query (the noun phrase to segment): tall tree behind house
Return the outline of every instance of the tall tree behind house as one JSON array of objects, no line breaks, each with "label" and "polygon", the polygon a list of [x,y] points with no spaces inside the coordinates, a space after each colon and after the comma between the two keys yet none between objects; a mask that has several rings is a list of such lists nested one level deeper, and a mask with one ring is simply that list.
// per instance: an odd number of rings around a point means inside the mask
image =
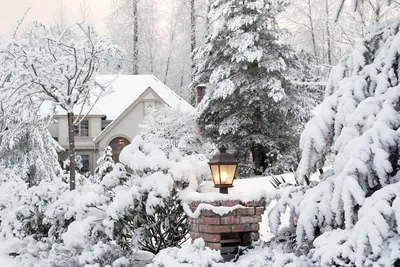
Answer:
[{"label": "tall tree behind house", "polygon": [[[297,135],[290,130],[296,127],[299,122],[296,114],[308,116],[309,109],[300,109],[298,98],[299,92],[306,94],[304,87],[300,90],[290,82],[290,73],[295,73],[294,69],[300,65],[294,52],[280,41],[287,32],[277,26],[276,16],[285,8],[285,2],[265,1],[256,6],[252,0],[240,1],[216,0],[211,4],[210,21],[214,21],[203,45],[196,52],[194,58],[196,62],[193,84],[207,83],[207,93],[203,100],[198,107],[198,122],[202,126],[205,137],[211,137],[215,143],[221,142],[228,145],[229,149],[240,159],[242,164],[255,164],[253,172],[260,173],[267,167],[268,162],[275,162],[279,155],[291,151]],[[254,163],[249,161],[250,152],[253,156]]]},{"label": "tall tree behind house", "polygon": [[[137,69],[139,74],[153,74],[177,92],[182,98],[188,99],[190,94],[188,86],[191,80],[191,74],[193,66],[191,60],[191,54],[193,50],[204,38],[206,26],[207,14],[207,0],[159,0],[137,1],[137,11],[133,17],[132,6],[133,0],[112,0],[110,3],[110,11],[108,25],[109,31],[112,38],[115,42],[125,49],[128,55],[124,66],[124,73],[129,74],[134,73],[133,68],[133,62],[137,62]],[[137,19],[137,31],[133,30],[135,24],[133,19]],[[137,57],[134,57],[136,47]]]}]

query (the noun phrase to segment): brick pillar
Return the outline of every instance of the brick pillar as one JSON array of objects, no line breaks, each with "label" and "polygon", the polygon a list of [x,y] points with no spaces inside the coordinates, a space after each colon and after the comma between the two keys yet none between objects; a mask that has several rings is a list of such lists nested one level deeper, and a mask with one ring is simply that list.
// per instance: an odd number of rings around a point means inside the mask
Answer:
[{"label": "brick pillar", "polygon": [[261,216],[265,210],[262,200],[250,202],[241,202],[237,200],[224,201],[201,202],[191,202],[190,207],[193,212],[198,208],[199,204],[204,203],[212,205],[214,207],[233,207],[237,205],[240,205],[244,207],[236,208],[228,213],[221,216],[221,215],[215,213],[211,210],[201,210],[198,218],[190,218],[191,234],[192,241],[198,238],[203,238],[207,247],[212,249],[221,250],[221,240],[227,235],[237,234],[243,238],[245,235],[249,240],[243,240],[244,244],[242,245],[250,245],[251,241],[259,240],[259,224],[261,221]]}]

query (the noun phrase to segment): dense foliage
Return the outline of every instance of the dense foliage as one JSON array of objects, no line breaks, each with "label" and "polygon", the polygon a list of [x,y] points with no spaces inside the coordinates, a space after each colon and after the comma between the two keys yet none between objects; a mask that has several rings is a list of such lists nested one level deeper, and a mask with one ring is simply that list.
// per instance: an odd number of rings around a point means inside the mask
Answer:
[{"label": "dense foliage", "polygon": [[292,130],[305,122],[311,115],[310,111],[315,106],[318,95],[307,91],[306,82],[301,86],[291,83],[293,79],[301,81],[306,77],[297,70],[301,65],[295,53],[287,46],[280,41],[287,32],[277,26],[277,17],[286,5],[285,1],[235,1],[219,0],[212,2],[209,17],[211,21],[218,21],[210,30],[204,44],[196,52],[194,58],[196,63],[194,71],[193,87],[201,83],[207,83],[207,93],[198,108],[198,121],[205,136],[210,138],[216,143],[224,143],[241,161],[241,169],[242,174],[249,171],[242,168],[248,166],[252,169],[249,173],[261,173],[276,162],[279,156],[288,155],[297,147],[296,143],[299,137],[299,133]]},{"label": "dense foliage", "polygon": [[195,113],[178,107],[160,106],[150,110],[146,115],[140,127],[140,132],[144,139],[147,141],[155,144],[167,154],[171,153],[175,148],[185,154],[202,154],[209,158],[210,158],[214,151],[214,146],[202,137],[199,130],[199,127],[196,122]]},{"label": "dense foliage", "polygon": [[[25,38],[21,40],[6,40],[0,42],[1,63],[6,66],[0,73],[4,88],[5,96],[13,96],[6,102],[19,103],[25,103],[24,109],[28,105],[36,107],[30,109],[36,109],[45,102],[42,108],[42,112],[50,116],[61,110],[67,113],[68,122],[69,154],[71,169],[75,169],[75,144],[73,130],[93,107],[102,93],[106,90],[108,85],[100,85],[94,81],[96,73],[108,67],[108,63],[118,58],[122,53],[119,47],[115,45],[109,40],[97,34],[90,25],[83,23],[76,23],[65,29],[60,33],[55,33],[36,21],[27,31]],[[70,171],[70,190],[75,189],[75,172]]]},{"label": "dense foliage", "polygon": [[[6,212],[0,213],[1,219],[0,229],[3,236],[13,236],[23,239],[28,238],[33,240],[26,250],[21,250],[26,264],[54,264],[58,261],[67,263],[71,266],[80,266],[78,259],[93,252],[98,256],[93,261],[104,266],[118,260],[117,256],[132,257],[132,248],[150,252],[155,254],[167,247],[178,246],[186,240],[188,232],[188,221],[180,202],[180,194],[188,187],[196,189],[199,182],[208,177],[209,173],[207,164],[193,155],[189,157],[182,157],[178,150],[171,153],[169,158],[153,144],[144,141],[138,135],[129,146],[125,147],[120,156],[120,160],[130,169],[129,173],[121,163],[115,164],[110,172],[105,173],[104,177],[97,183],[93,183],[88,179],[79,184],[76,190],[70,191],[60,177],[51,181],[42,180],[38,185],[27,188],[21,179],[11,173],[1,176],[0,196],[7,193],[2,190],[14,189],[14,199],[0,198],[0,205]],[[31,249],[35,246],[39,247],[40,253]],[[131,260],[123,259],[127,265]],[[103,159],[108,157],[107,153]]]},{"label": "dense foliage", "polygon": [[[393,245],[399,237],[396,214],[399,182],[399,136],[398,131],[400,119],[399,108],[400,89],[398,59],[400,39],[399,27],[400,23],[395,22],[374,30],[357,44],[352,54],[342,60],[340,64],[333,69],[326,90],[326,97],[317,116],[308,123],[301,139],[303,154],[299,169],[300,178],[323,166],[326,156],[330,153],[334,152],[333,172],[317,186],[307,192],[300,206],[303,210],[299,214],[297,232],[298,245],[313,241],[316,250],[313,256],[319,260],[323,266],[346,263],[352,266],[390,266],[399,258]],[[309,219],[316,215],[316,220]]]},{"label": "dense foliage", "polygon": [[[295,266],[316,266],[383,267],[396,266],[400,263],[398,241],[400,237],[398,217],[400,185],[399,172],[399,124],[400,120],[399,107],[400,92],[398,60],[400,39],[400,23],[396,22],[375,29],[357,44],[352,54],[345,58],[332,70],[326,92],[326,96],[316,117],[310,120],[301,138],[302,158],[298,171],[299,175],[296,183],[292,184],[275,180],[277,189],[266,195],[268,201],[276,200],[269,213],[269,227],[275,235],[270,241],[267,247],[257,253],[257,248],[249,249],[237,262],[221,264],[218,259],[198,243],[189,249],[192,254],[209,261],[210,266]],[[188,260],[181,253],[186,250],[175,250],[169,249],[155,258],[154,266],[183,266]],[[327,168],[317,181],[310,181],[310,174],[323,167]],[[288,227],[282,227],[282,216],[289,211],[290,217]],[[332,168],[325,166],[326,158],[331,153],[334,159]],[[200,261],[189,262],[200,266]],[[256,258],[252,257],[256,251]]]},{"label": "dense foliage", "polygon": [[110,146],[107,146],[104,151],[104,155],[97,160],[97,166],[95,170],[94,174],[92,178],[93,182],[97,183],[101,182],[104,177],[113,170],[113,169],[115,165],[113,158],[112,149]]}]

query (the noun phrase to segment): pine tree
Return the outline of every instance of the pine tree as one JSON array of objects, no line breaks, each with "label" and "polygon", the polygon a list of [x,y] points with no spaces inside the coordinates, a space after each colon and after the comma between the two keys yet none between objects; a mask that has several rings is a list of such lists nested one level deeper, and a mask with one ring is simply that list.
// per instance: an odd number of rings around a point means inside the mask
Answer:
[{"label": "pine tree", "polygon": [[98,159],[97,164],[98,165],[96,169],[95,168],[94,180],[97,182],[101,182],[105,176],[106,175],[112,171],[114,167],[114,161],[112,157],[113,156],[112,152],[112,148],[109,146],[107,146],[104,151],[104,155]]},{"label": "pine tree", "polygon": [[299,109],[295,102],[302,91],[291,84],[288,78],[293,66],[300,66],[295,53],[279,41],[287,31],[278,28],[276,18],[286,5],[284,1],[256,1],[252,0],[238,1],[217,0],[211,4],[210,21],[217,21],[209,33],[203,46],[198,49],[194,58],[196,62],[193,85],[204,83],[208,83],[206,96],[198,108],[198,121],[201,126],[206,137],[210,137],[217,143],[221,142],[227,144],[230,151],[235,153],[241,161],[243,167],[248,160],[250,152],[253,156],[256,173],[266,167],[267,154],[272,151],[289,152],[293,146],[288,144],[293,136],[291,129],[296,118],[304,110]]},{"label": "pine tree", "polygon": [[16,120],[7,123],[7,127],[4,131],[0,131],[0,167],[2,170],[0,173],[7,169],[11,170],[25,182],[30,187],[38,184],[42,181],[51,181],[59,176],[62,171],[59,163],[54,139],[51,136],[42,120],[38,118],[32,118],[31,122],[24,121],[20,118],[13,118]]},{"label": "pine tree", "polygon": [[326,156],[331,153],[335,155],[332,169],[317,186],[307,191],[300,203],[296,208],[298,217],[296,233],[298,245],[304,248],[305,243],[316,249],[310,251],[313,258],[323,266],[392,266],[399,260],[398,243],[400,236],[399,222],[400,194],[400,154],[399,150],[400,106],[399,54],[400,36],[400,22],[396,22],[374,30],[356,45],[352,54],[345,58],[332,70],[326,90],[326,97],[317,116],[307,124],[300,143],[303,153],[299,169],[300,178],[307,176],[324,165]]}]

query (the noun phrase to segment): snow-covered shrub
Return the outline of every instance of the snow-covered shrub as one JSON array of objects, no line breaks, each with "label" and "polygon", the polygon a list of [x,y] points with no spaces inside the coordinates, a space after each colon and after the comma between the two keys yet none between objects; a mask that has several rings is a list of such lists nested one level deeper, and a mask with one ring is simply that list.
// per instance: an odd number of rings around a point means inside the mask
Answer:
[{"label": "snow-covered shrub", "polygon": [[119,246],[112,242],[106,243],[100,241],[95,244],[88,243],[83,249],[72,248],[62,244],[55,244],[40,242],[30,242],[27,247],[21,249],[20,252],[22,255],[20,258],[22,266],[39,267],[78,267],[82,266],[89,267],[144,267],[147,262],[145,261],[138,261],[135,257],[132,252],[127,252],[126,250],[122,250]]},{"label": "snow-covered shrub", "polygon": [[2,215],[0,228],[2,236],[14,236],[20,238],[26,238],[27,236],[31,236],[36,239],[39,239],[48,237],[51,226],[46,217],[46,211],[50,205],[60,198],[67,189],[67,185],[59,179],[56,179],[50,182],[44,181],[39,183],[39,185],[31,187],[26,190],[19,192],[19,198],[8,211],[7,213]]},{"label": "snow-covered shrub", "polygon": [[194,111],[184,110],[178,107],[158,106],[149,110],[140,126],[140,133],[146,142],[152,143],[156,145],[168,155],[175,148],[185,154],[190,154],[194,153],[198,154],[202,154],[209,158],[213,153],[215,149],[215,146],[201,136],[198,125],[197,125]]},{"label": "snow-covered shrub", "polygon": [[111,172],[105,175],[100,184],[87,182],[83,185],[77,186],[76,190],[70,191],[65,191],[58,199],[48,206],[45,212],[46,222],[50,224],[49,237],[58,242],[62,241],[67,245],[74,247],[84,247],[85,244],[94,242],[108,240],[103,223],[103,221],[107,216],[105,211],[115,197],[115,189],[123,185],[129,180],[129,175],[122,164],[117,163]]},{"label": "snow-covered shrub", "polygon": [[128,187],[120,187],[113,201],[106,210],[108,217],[104,222],[110,229],[109,236],[125,247],[133,245],[139,248],[156,254],[163,248],[180,245],[185,240],[189,230],[187,217],[180,203],[180,192],[189,186],[193,189],[197,189],[199,180],[205,178],[209,173],[207,164],[193,156],[180,157],[176,150],[170,154],[170,158],[153,144],[145,142],[140,136],[136,136],[130,145],[124,148],[120,155],[121,162],[128,166],[132,173],[132,184]]},{"label": "snow-covered shrub", "polygon": [[0,173],[0,224],[1,226],[2,217],[8,213],[19,201],[22,195],[26,192],[27,188],[27,184],[18,176],[10,169],[3,169]]},{"label": "snow-covered shrub", "polygon": [[205,242],[201,239],[196,239],[193,244],[189,245],[183,245],[182,248],[178,248],[174,247],[163,250],[156,256],[152,264],[148,265],[148,267],[170,267],[174,266],[179,267],[180,265],[185,266],[201,267],[206,266],[213,266],[215,263],[222,262],[222,258],[219,252],[205,247]]},{"label": "snow-covered shrub", "polygon": [[[129,169],[129,173],[121,163],[115,164],[111,172],[107,173],[99,183],[86,182],[78,185],[75,190],[69,192],[67,184],[58,179],[51,182],[42,181],[39,185],[21,191],[21,199],[2,216],[1,231],[2,235],[12,235],[22,238],[32,238],[30,248],[21,252],[23,261],[30,266],[84,266],[138,266],[144,262],[133,262],[134,256],[130,256],[133,248],[156,253],[163,248],[180,245],[186,238],[188,231],[188,223],[186,215],[180,203],[181,192],[197,189],[199,181],[209,178],[208,164],[195,155],[183,156],[177,150],[173,150],[168,157],[153,144],[146,142],[138,135],[121,153],[120,159]],[[127,256],[127,260],[120,257]]]},{"label": "snow-covered shrub", "polygon": [[264,174],[267,175],[283,174],[284,173],[292,172],[297,169],[299,160],[299,158],[296,152],[281,154],[279,150],[275,149],[266,153],[266,158],[265,162],[267,167],[264,171]]},{"label": "snow-covered shrub", "polygon": [[[83,166],[82,157],[79,155],[75,153],[75,167],[76,171],[80,172]],[[63,167],[66,172],[69,172],[70,170],[70,160],[68,157],[67,159],[63,161]]]},{"label": "snow-covered shrub", "polygon": [[282,251],[280,247],[273,246],[269,243],[258,242],[254,243],[252,247],[244,252],[236,261],[226,262],[222,262],[222,258],[219,252],[205,247],[203,239],[198,239],[191,245],[185,245],[180,248],[169,248],[162,251],[155,257],[152,264],[146,265],[149,267],[182,267],[186,266],[201,267],[283,267],[305,267],[318,266],[312,264],[312,262],[304,256],[297,256],[293,253],[287,253]]},{"label": "snow-covered shrub", "polygon": [[[27,249],[20,250],[22,262],[28,266],[119,266],[123,267],[128,266],[142,266],[141,263],[135,263],[135,258],[131,255],[133,250],[121,247],[107,235],[107,227],[104,221],[107,217],[106,210],[115,198],[118,187],[127,186],[129,175],[122,164],[117,163],[111,172],[105,175],[100,184],[95,184],[88,182],[82,185],[78,185],[76,189],[72,191],[67,190],[67,185],[64,183],[65,189],[62,194],[55,199],[49,199],[50,203],[41,212],[41,220],[46,227],[41,235],[30,233],[33,239]],[[22,225],[24,231],[27,225]]]}]

